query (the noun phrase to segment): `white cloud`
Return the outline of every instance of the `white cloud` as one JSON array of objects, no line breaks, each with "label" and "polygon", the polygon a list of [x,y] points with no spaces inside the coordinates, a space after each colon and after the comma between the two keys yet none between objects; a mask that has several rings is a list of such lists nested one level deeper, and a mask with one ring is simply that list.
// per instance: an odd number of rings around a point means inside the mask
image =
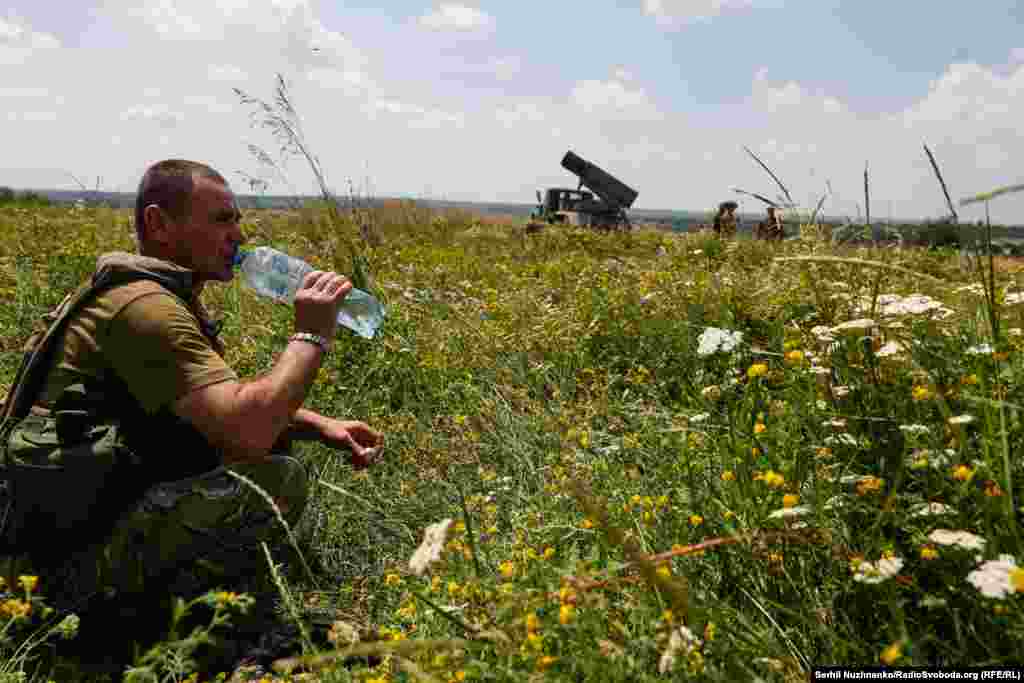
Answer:
[{"label": "white cloud", "polygon": [[644,90],[640,88],[631,89],[619,80],[585,80],[576,84],[571,93],[572,102],[579,107],[588,115],[614,120],[646,121],[664,118],[654,103]]},{"label": "white cloud", "polygon": [[373,102],[373,109],[402,118],[406,126],[416,129],[438,129],[448,127],[463,128],[466,122],[465,114],[458,112],[449,112],[439,109],[426,107],[413,103],[392,99],[380,99]]},{"label": "white cloud", "polygon": [[612,71],[612,79],[625,83],[633,81],[634,79],[632,72],[623,66],[617,66]]},{"label": "white cloud", "polygon": [[61,46],[60,42],[54,35],[33,30],[23,21],[16,17],[12,12],[6,18],[0,17],[0,65],[22,65],[34,54],[39,51],[54,49]]},{"label": "white cloud", "polygon": [[0,98],[32,98],[47,97],[49,93],[48,89],[36,87],[0,87]]},{"label": "white cloud", "polygon": [[137,105],[124,110],[121,115],[121,121],[132,121],[153,122],[166,129],[173,128],[177,126],[185,120],[184,114],[178,111],[172,110],[167,104],[158,104],[156,105]]},{"label": "white cloud", "polygon": [[30,28],[11,13],[6,19],[0,17],[0,45],[15,47],[21,47],[33,49],[44,49],[61,47],[59,40],[51,34],[35,31]]},{"label": "white cloud", "polygon": [[495,111],[495,116],[502,126],[510,128],[522,123],[533,124],[544,122],[548,118],[544,109],[537,102],[519,102],[510,107],[501,107]]},{"label": "white cloud", "polygon": [[456,31],[471,32],[491,28],[496,24],[493,17],[477,8],[457,3],[441,3],[430,12],[420,17],[419,21],[422,26],[431,30],[440,31]]},{"label": "white cloud", "polygon": [[52,122],[57,120],[58,116],[57,112],[51,111],[8,111],[7,118],[9,122]]},{"label": "white cloud", "polygon": [[218,97],[209,95],[186,95],[181,100],[182,104],[186,106],[199,108],[208,113],[214,113],[223,114],[235,111],[236,107],[232,104],[228,104]]},{"label": "white cloud", "polygon": [[642,9],[645,15],[653,16],[658,24],[664,27],[678,27],[691,23],[705,21],[725,13],[742,11],[751,9],[758,5],[768,5],[764,0],[643,0]]},{"label": "white cloud", "polygon": [[490,69],[499,80],[506,81],[512,80],[521,72],[522,66],[522,59],[516,56],[507,56],[509,57],[493,58],[487,63]]},{"label": "white cloud", "polygon": [[[1024,111],[1024,63],[1007,71],[1004,64],[992,67],[971,63],[954,63],[932,82],[926,95],[901,110],[889,113],[865,114],[854,111],[839,98],[792,81],[773,83],[763,69],[755,75],[745,109],[758,115],[758,123],[746,127],[743,138],[732,143],[735,149],[746,143],[778,173],[800,204],[812,204],[826,179],[832,180],[836,193],[824,209],[832,214],[855,216],[862,198],[862,175],[865,161],[869,164],[873,216],[888,217],[890,205],[895,218],[938,217],[947,213],[943,196],[921,145],[926,142],[936,155],[954,200],[1020,180],[1014,172],[1014,160],[1024,159],[1024,142],[1018,132],[1020,112]],[[775,196],[774,182],[750,160],[745,160],[733,184]],[[1024,203],[1014,196],[996,204],[1016,221],[1024,220]],[[972,208],[958,211],[972,215]]]},{"label": "white cloud", "polygon": [[207,76],[209,80],[217,82],[238,82],[247,80],[249,76],[245,71],[234,65],[229,64],[210,65],[207,70]]}]

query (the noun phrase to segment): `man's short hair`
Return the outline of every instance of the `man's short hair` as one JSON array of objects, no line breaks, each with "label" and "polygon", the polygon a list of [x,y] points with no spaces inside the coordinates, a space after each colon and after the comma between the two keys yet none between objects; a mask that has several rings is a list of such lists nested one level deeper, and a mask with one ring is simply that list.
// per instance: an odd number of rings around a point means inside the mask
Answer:
[{"label": "man's short hair", "polygon": [[143,246],[145,222],[144,212],[148,205],[155,204],[165,211],[177,222],[189,218],[191,207],[191,197],[195,183],[195,178],[206,178],[226,185],[227,181],[215,170],[207,165],[197,162],[178,159],[171,159],[158,162],[149,167],[143,176],[138,187],[135,205],[135,227],[139,251]]}]

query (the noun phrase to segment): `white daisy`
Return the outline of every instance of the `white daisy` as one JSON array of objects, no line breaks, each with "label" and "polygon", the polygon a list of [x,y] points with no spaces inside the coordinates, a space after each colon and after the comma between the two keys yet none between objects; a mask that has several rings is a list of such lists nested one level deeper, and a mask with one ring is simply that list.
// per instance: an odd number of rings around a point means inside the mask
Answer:
[{"label": "white daisy", "polygon": [[981,537],[966,531],[960,530],[936,529],[929,534],[928,539],[934,543],[945,546],[954,546],[965,549],[983,551],[987,541]]},{"label": "white daisy", "polygon": [[1011,580],[1011,573],[1017,568],[1013,555],[1003,554],[996,560],[986,561],[975,570],[969,573],[967,577],[968,582],[977,588],[984,596],[993,598],[1002,599],[1008,594],[1014,592],[1014,587]]},{"label": "white daisy", "polygon": [[708,356],[718,352],[731,352],[742,340],[742,333],[711,327],[705,329],[698,340],[699,345],[697,353],[701,356]]},{"label": "white daisy", "polygon": [[993,353],[994,349],[987,343],[977,345],[967,348],[965,352],[970,355],[980,355],[989,354]]},{"label": "white daisy", "polygon": [[902,567],[904,563],[903,559],[897,557],[895,558],[884,558],[873,563],[865,561],[861,562],[856,571],[854,576],[854,580],[862,583],[877,584],[890,578],[896,575]]},{"label": "white daisy", "polygon": [[940,515],[956,513],[956,509],[941,503],[931,502],[933,503],[924,503],[913,506],[910,510],[911,517],[937,516]]}]

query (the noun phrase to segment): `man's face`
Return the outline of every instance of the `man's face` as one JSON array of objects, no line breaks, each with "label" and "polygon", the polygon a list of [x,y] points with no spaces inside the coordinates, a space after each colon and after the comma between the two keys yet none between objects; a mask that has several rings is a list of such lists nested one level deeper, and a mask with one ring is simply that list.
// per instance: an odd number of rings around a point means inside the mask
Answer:
[{"label": "man's face", "polygon": [[196,272],[201,281],[210,280],[228,282],[233,278],[232,260],[236,250],[245,240],[239,224],[241,215],[233,194],[227,186],[206,178],[196,178],[192,194],[191,215],[180,223],[176,223],[172,248],[175,262]]}]

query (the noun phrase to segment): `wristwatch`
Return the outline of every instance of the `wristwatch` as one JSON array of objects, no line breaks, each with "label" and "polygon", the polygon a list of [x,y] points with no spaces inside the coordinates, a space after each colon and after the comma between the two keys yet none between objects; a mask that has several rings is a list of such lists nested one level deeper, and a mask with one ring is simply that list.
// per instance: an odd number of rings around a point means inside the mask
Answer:
[{"label": "wristwatch", "polygon": [[330,351],[330,345],[327,339],[322,336],[306,332],[297,332],[288,339],[291,341],[302,341],[318,345],[325,354]]}]

